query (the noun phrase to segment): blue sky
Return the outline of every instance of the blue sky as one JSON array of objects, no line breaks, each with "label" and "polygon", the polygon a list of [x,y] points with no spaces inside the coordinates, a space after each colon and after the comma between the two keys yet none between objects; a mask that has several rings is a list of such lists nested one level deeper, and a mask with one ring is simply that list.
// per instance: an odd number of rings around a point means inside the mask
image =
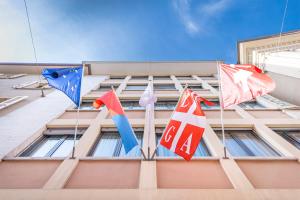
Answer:
[{"label": "blue sky", "polygon": [[[280,29],[286,0],[96,0],[27,0],[35,43],[37,52],[38,62],[50,62],[77,63],[94,60],[105,61],[150,61],[173,60],[212,60],[219,59],[229,63],[236,63],[236,44],[238,40],[242,40],[279,33]],[[0,0],[0,62],[34,62],[34,59],[23,0]],[[300,29],[300,0],[289,0],[283,32]]]}]

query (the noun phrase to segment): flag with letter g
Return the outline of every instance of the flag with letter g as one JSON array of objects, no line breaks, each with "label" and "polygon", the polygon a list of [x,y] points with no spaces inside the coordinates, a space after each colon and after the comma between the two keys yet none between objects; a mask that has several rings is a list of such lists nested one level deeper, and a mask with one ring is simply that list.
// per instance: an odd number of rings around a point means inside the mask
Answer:
[{"label": "flag with letter g", "polygon": [[199,96],[196,93],[189,89],[186,89],[183,93],[163,134],[161,138],[160,144],[168,149],[173,152],[182,157],[186,160],[190,160],[195,152],[204,132],[206,124],[206,119],[204,113],[201,108],[200,103],[202,100],[209,105],[213,105],[212,104]]},{"label": "flag with letter g", "polygon": [[83,67],[81,66],[82,67],[70,68],[47,68],[43,70],[42,74],[46,79],[47,80],[49,85],[61,91],[67,95],[78,107],[80,103],[81,88],[81,84],[83,73]]}]

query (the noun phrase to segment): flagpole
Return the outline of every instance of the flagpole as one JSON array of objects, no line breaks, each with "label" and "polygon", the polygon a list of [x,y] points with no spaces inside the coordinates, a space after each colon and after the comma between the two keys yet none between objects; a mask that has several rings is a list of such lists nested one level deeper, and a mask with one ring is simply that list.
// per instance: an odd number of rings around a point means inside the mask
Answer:
[{"label": "flagpole", "polygon": [[[176,105],[174,110],[173,111],[171,116],[173,116],[174,113],[176,108],[177,108],[178,104],[180,101],[185,90],[187,89],[188,85],[189,84],[185,84],[185,86],[183,90],[180,95],[180,97]],[[155,155],[157,152],[157,150],[161,140],[162,140],[162,136],[159,142],[158,142],[154,151],[152,155],[150,160],[153,160]],[[166,128],[165,126],[165,128],[162,134],[163,134]]]},{"label": "flagpole", "polygon": [[82,85],[84,73],[84,66],[81,67],[83,68],[82,71],[81,84],[80,88],[81,86],[80,91],[80,96],[79,105],[77,107],[77,114],[76,121],[75,130],[73,142],[72,154],[71,159],[75,159],[75,148],[77,135],[79,120],[79,112],[82,99],[81,95],[82,91]]},{"label": "flagpole", "polygon": [[221,76],[219,63],[217,60],[217,67],[219,79],[219,95],[220,111],[221,126],[222,132],[222,140],[224,152],[224,158],[227,159],[228,159],[227,154],[226,146],[225,133],[223,119],[223,111],[224,113],[223,106],[223,98],[222,91]]},{"label": "flagpole", "polygon": [[[147,141],[148,139],[147,156],[147,160],[150,160],[150,140],[151,128],[150,123],[151,125],[151,118],[150,113],[151,115],[151,110],[155,109],[154,108],[154,102],[150,103],[152,104],[147,105],[148,109],[147,108],[148,116],[148,137]],[[151,79],[150,80],[148,84],[150,85],[150,95],[152,98],[153,94],[153,83]]]}]

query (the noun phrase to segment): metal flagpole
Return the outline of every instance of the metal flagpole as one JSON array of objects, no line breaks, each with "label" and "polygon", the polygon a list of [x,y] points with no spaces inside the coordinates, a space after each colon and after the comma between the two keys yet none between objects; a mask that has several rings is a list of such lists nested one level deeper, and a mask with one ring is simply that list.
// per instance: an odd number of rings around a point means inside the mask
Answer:
[{"label": "metal flagpole", "polygon": [[[147,155],[147,159],[150,160],[150,140],[151,128],[150,123],[151,125],[151,118],[150,113],[151,115],[151,110],[154,110],[154,102],[146,106],[149,108],[147,109],[148,115],[148,143],[147,152],[148,150]],[[154,94],[153,93],[153,83],[150,79],[149,86],[150,84],[150,96],[151,98]]]},{"label": "metal flagpole", "polygon": [[219,79],[219,93],[218,97],[219,95],[220,111],[221,126],[222,130],[222,140],[224,148],[224,158],[228,159],[227,154],[226,146],[225,135],[223,119],[223,98],[222,91],[221,76],[219,63],[217,60],[217,67]]},{"label": "metal flagpole", "polygon": [[79,112],[82,99],[81,97],[82,91],[82,85],[84,73],[84,66],[82,66],[83,69],[82,70],[81,85],[80,91],[80,95],[79,106],[77,108],[77,112],[76,121],[75,130],[73,142],[72,154],[71,159],[75,159],[75,148],[77,135],[79,120]]},{"label": "metal flagpole", "polygon": [[[171,117],[172,117],[174,113],[176,108],[177,108],[178,104],[180,101],[185,90],[187,89],[188,85],[189,84],[186,84],[182,92],[181,93],[180,97],[175,107],[175,108],[172,113]],[[162,137],[161,138],[159,142],[158,142],[156,147],[152,155],[150,160],[153,160],[154,157],[157,152],[158,146],[160,145],[160,141],[161,141]],[[162,134],[165,132],[166,126],[165,128]]]}]

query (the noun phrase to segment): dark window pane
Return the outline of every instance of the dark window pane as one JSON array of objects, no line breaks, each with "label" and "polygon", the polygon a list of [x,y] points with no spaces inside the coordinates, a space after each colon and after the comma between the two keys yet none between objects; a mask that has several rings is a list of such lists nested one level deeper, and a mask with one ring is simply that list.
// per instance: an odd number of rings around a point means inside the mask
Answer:
[{"label": "dark window pane", "polygon": [[[253,130],[225,130],[225,139],[226,145],[231,155],[236,156],[248,156],[269,157],[276,157],[281,155],[274,150],[257,135],[256,134]],[[220,130],[215,130],[216,134],[222,142],[222,131]]]},{"label": "dark window pane", "polygon": [[275,130],[277,129],[273,130],[276,132],[289,142],[299,149],[300,149],[300,130]]},{"label": "dark window pane", "polygon": [[[195,153],[194,153],[193,157],[204,157],[211,156],[211,155],[203,139],[202,138],[197,148]],[[157,153],[159,157],[179,157],[179,156],[171,151],[160,145],[158,147]],[[156,128],[156,141],[157,145],[159,143],[162,136],[162,134],[164,130],[163,128]]]},{"label": "dark window pane", "polygon": [[146,89],[147,85],[127,85],[125,89],[125,90],[136,91],[144,91]]},{"label": "dark window pane", "polygon": [[134,128],[134,131],[136,135],[139,145],[134,148],[127,154],[125,152],[119,132],[114,128],[105,128],[101,130],[101,135],[98,140],[91,154],[94,157],[140,157],[141,155],[140,148],[142,145],[143,133],[143,129],[141,128]]},{"label": "dark window pane", "polygon": [[[73,135],[75,131],[74,129],[48,129],[43,133],[43,137],[36,142],[32,145],[27,148],[24,152],[19,155],[22,157],[65,157],[69,155],[73,147],[73,143],[74,135]],[[76,144],[81,136],[85,130],[86,129],[78,129],[77,134],[77,136],[75,144]],[[53,134],[55,135],[50,135]]]},{"label": "dark window pane", "polygon": [[173,84],[154,84],[154,90],[176,90],[175,85]]},{"label": "dark window pane", "polygon": [[177,100],[158,100],[154,105],[155,110],[174,110],[177,104]]}]

